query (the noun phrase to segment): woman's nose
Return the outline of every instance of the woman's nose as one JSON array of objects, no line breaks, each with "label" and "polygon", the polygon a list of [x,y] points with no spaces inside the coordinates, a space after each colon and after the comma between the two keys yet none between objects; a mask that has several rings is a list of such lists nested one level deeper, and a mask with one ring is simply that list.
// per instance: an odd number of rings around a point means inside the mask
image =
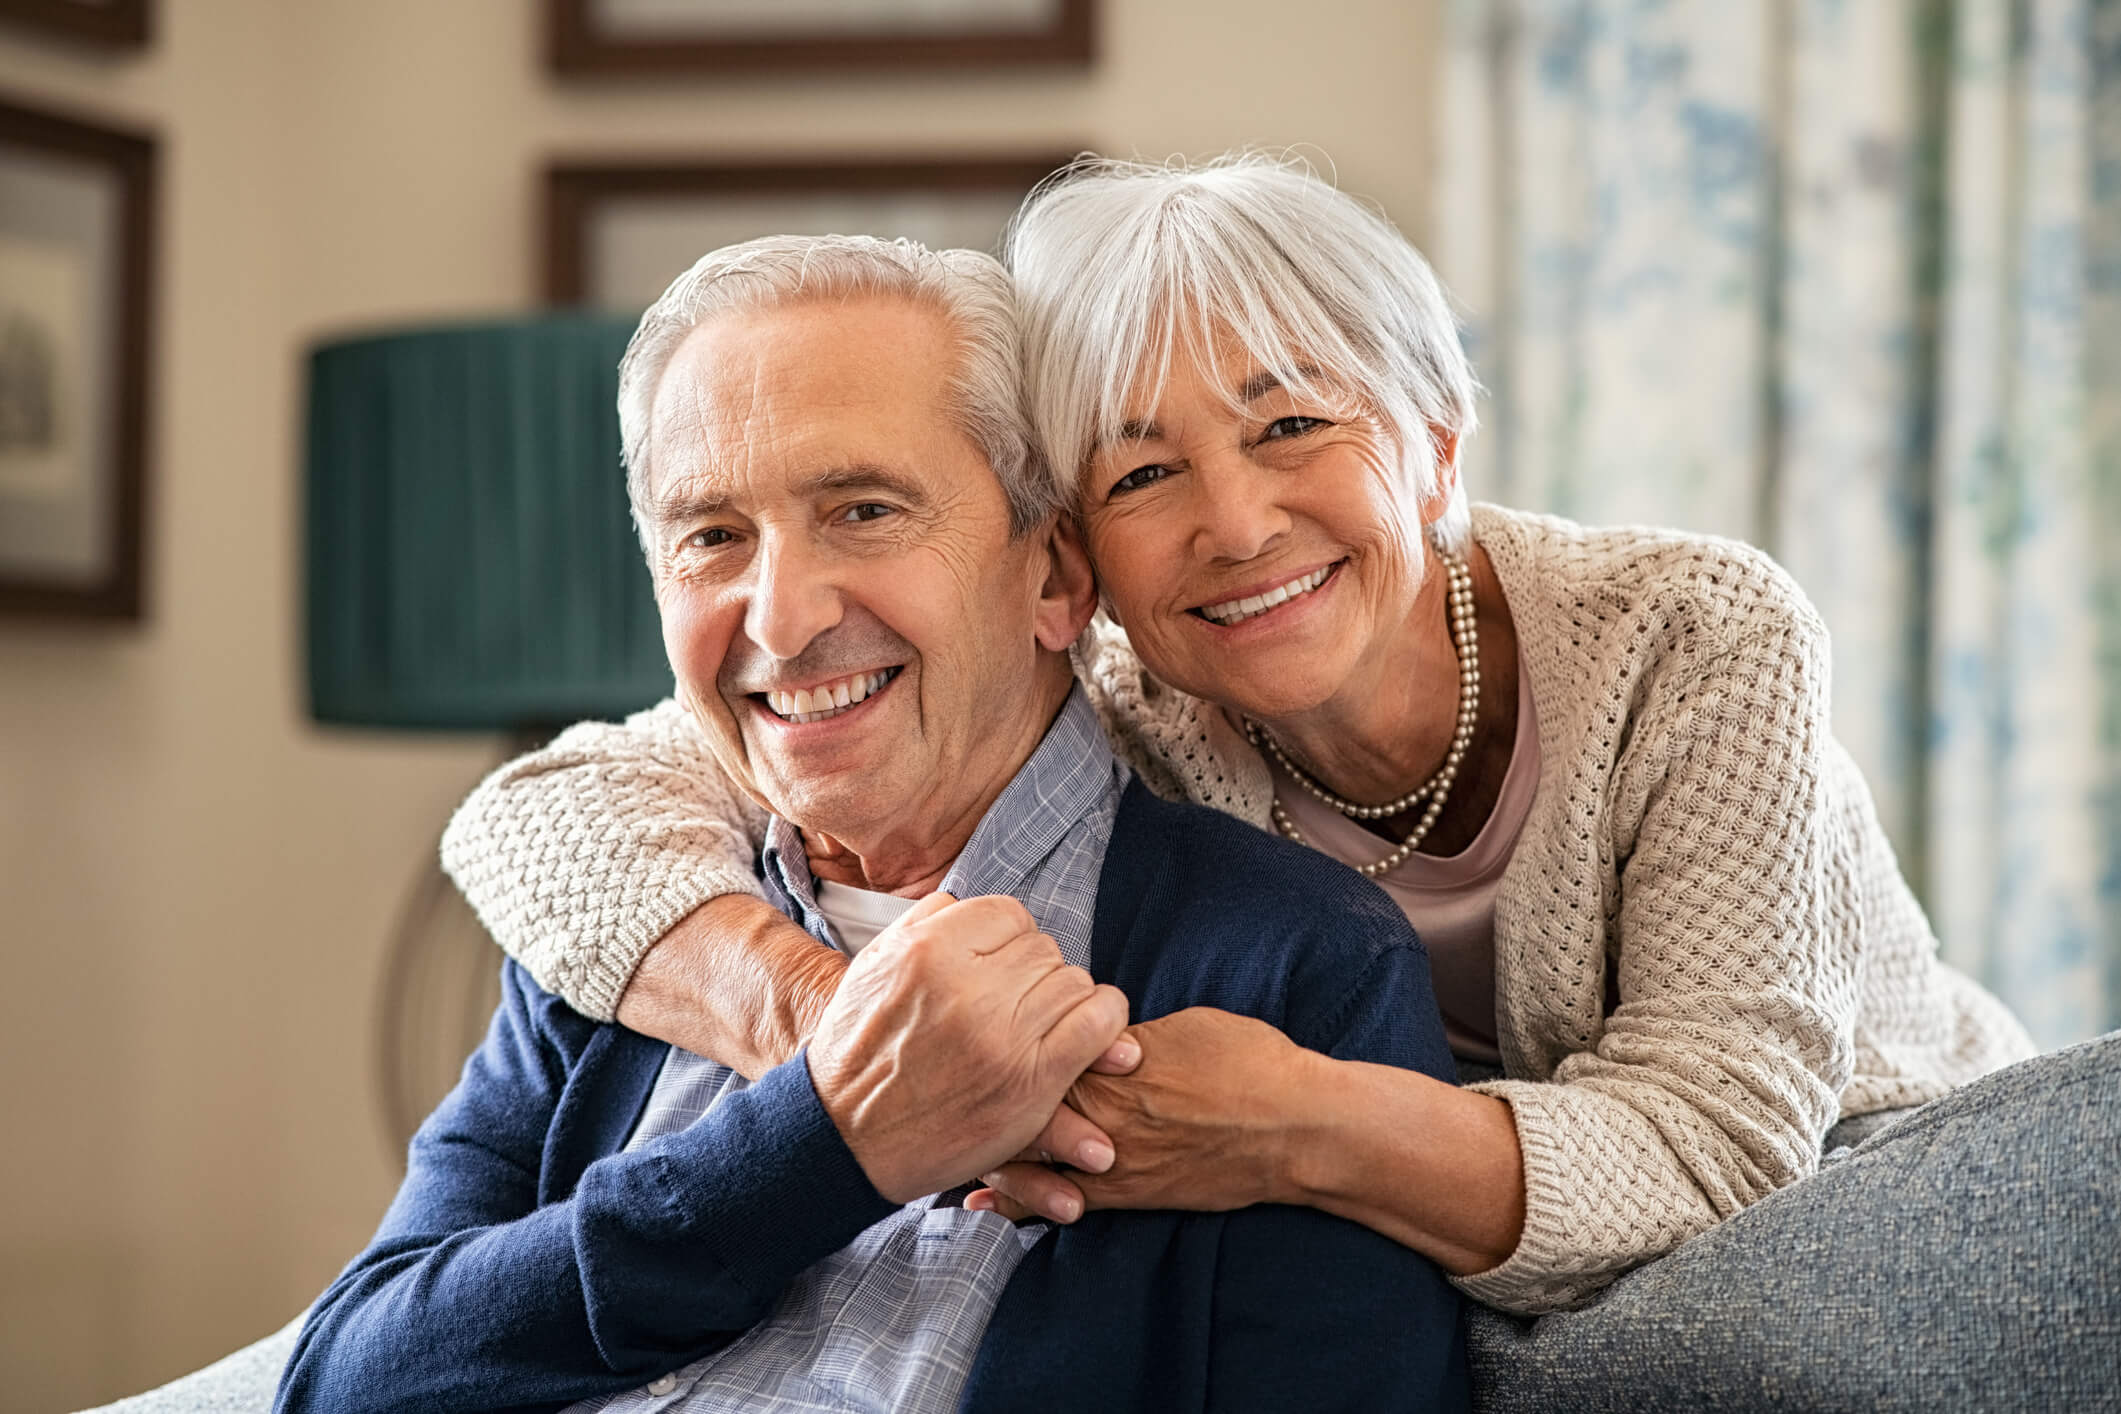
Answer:
[{"label": "woman's nose", "polygon": [[1279,478],[1233,450],[1200,464],[1202,473],[1195,478],[1195,552],[1203,557],[1232,561],[1250,560],[1270,549],[1291,527],[1291,519],[1281,503]]}]

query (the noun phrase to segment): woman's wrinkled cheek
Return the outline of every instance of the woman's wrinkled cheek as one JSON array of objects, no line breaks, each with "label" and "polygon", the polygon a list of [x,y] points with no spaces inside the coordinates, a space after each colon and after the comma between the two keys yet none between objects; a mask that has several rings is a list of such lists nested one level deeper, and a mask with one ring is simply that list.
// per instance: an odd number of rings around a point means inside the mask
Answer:
[{"label": "woman's wrinkled cheek", "polygon": [[1416,511],[1399,495],[1400,471],[1381,455],[1366,454],[1338,515],[1343,538],[1361,562],[1360,582],[1380,622],[1395,622],[1401,611],[1412,603],[1426,573],[1427,557],[1424,534]]},{"label": "woman's wrinkled cheek", "polygon": [[1137,526],[1114,524],[1110,517],[1085,516],[1082,521],[1083,544],[1098,586],[1099,608],[1112,622],[1132,631],[1130,620],[1146,620],[1147,616],[1130,610],[1141,603],[1145,587],[1151,595],[1172,592],[1163,585],[1144,586],[1144,567],[1162,566],[1166,572],[1179,566],[1177,545],[1161,551],[1144,545]]}]

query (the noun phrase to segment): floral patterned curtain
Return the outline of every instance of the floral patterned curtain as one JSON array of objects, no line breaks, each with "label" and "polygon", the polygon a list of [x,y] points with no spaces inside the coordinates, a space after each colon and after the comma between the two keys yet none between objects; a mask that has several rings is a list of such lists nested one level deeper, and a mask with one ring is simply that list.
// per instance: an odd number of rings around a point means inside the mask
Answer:
[{"label": "floral patterned curtain", "polygon": [[1773,551],[1812,595],[1834,632],[1834,728],[1868,773],[1885,823],[1954,963],[1997,990],[2050,1046],[2121,1023],[2121,0],[1449,0],[1432,253],[1467,314],[1469,343],[1490,398],[1466,470],[1473,495],[1599,522],[1666,523],[1748,539]]}]

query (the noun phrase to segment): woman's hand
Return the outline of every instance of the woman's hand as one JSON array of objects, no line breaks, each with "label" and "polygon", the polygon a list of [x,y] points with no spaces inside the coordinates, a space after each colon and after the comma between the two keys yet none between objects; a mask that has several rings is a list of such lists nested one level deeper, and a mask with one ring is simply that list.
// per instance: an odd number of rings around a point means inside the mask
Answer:
[{"label": "woman's hand", "polygon": [[985,1179],[991,1186],[967,1197],[967,1208],[993,1209],[1018,1220],[1034,1216],[1070,1223],[1088,1208],[1176,1208],[1213,1212],[1292,1198],[1288,1161],[1297,1137],[1292,1106],[1311,1055],[1264,1022],[1208,1008],[1192,1008],[1133,1027],[1127,1034],[1139,1043],[1141,1061],[1129,1074],[1086,1073],[1069,1092],[1069,1105],[1111,1138],[1116,1160],[1104,1174],[1056,1170],[1033,1151]]}]

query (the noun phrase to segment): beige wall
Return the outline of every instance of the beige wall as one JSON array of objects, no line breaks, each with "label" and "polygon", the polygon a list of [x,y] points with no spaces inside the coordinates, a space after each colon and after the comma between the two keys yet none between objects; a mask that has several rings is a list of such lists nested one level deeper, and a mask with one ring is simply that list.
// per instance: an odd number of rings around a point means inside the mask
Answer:
[{"label": "beige wall", "polygon": [[1082,145],[1155,156],[1249,143],[1313,143],[1414,233],[1424,224],[1432,0],[1107,0],[1105,59],[1091,75],[667,81],[559,87],[541,73],[531,0],[163,0],[162,36],[146,58],[116,61],[0,33],[0,92],[154,126],[165,140],[151,534],[151,623],[134,631],[0,623],[0,1142],[0,1409],[60,1410],[144,1387],[202,1363],[291,1317],[365,1238],[396,1180],[369,1090],[370,1005],[391,910],[450,807],[487,765],[493,741],[320,731],[305,722],[298,674],[297,437],[300,352],[316,335],[353,325],[521,307],[534,286],[535,171],[547,154]]}]

